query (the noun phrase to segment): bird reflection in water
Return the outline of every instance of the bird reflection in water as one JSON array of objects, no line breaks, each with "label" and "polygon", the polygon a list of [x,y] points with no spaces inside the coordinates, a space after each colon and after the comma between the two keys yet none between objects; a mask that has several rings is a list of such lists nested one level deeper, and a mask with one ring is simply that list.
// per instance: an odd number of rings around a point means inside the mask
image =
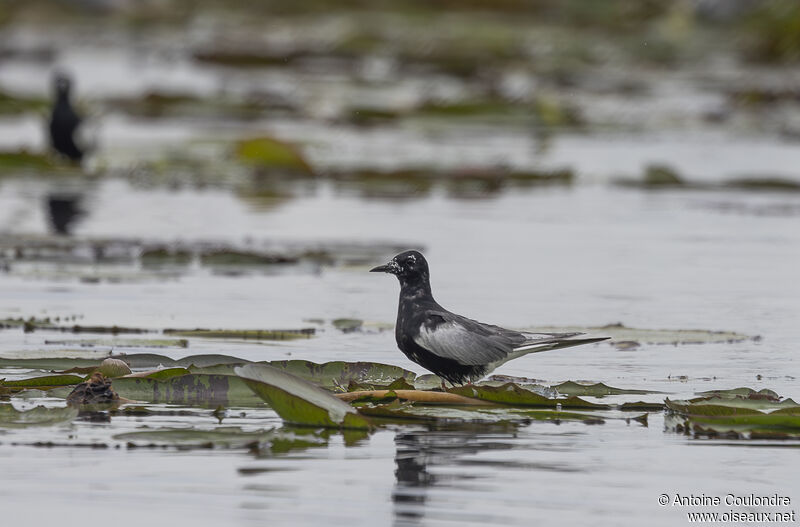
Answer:
[{"label": "bird reflection in water", "polygon": [[82,196],[79,194],[51,193],[46,197],[47,209],[49,214],[50,224],[53,231],[59,235],[70,235],[75,224],[85,213],[81,206]]},{"label": "bird reflection in water", "polygon": [[[419,429],[409,432],[398,432],[395,436],[396,453],[395,458],[396,468],[395,472],[396,482],[392,494],[394,506],[394,527],[422,525],[427,504],[429,489],[456,484],[455,477],[447,474],[433,474],[429,470],[434,467],[442,467],[469,464],[465,457],[489,450],[505,450],[513,448],[512,441],[518,429],[514,423],[461,423],[457,425],[442,425],[436,424],[427,429]],[[461,482],[467,478],[461,472],[457,479]]]}]

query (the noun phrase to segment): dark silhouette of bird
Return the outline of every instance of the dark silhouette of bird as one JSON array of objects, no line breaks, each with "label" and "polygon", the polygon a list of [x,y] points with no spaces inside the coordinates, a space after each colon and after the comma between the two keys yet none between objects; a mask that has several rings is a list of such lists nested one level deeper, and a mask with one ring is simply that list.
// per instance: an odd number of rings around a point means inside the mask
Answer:
[{"label": "dark silhouette of bird", "polygon": [[54,150],[74,162],[79,163],[82,159],[85,152],[75,143],[75,134],[82,121],[73,108],[70,99],[71,83],[70,78],[63,74],[57,74],[54,82],[55,92],[55,100],[50,118],[49,127],[51,143]]},{"label": "dark silhouette of bird", "polygon": [[399,349],[411,360],[453,384],[461,384],[478,380],[506,362],[530,353],[579,345],[605,340],[610,337],[590,338],[574,338],[584,333],[532,333],[516,331],[479,322],[448,311],[436,302],[431,291],[428,262],[420,252],[411,250],[397,255],[388,263],[374,268],[369,271],[396,274],[401,286],[395,335]]}]

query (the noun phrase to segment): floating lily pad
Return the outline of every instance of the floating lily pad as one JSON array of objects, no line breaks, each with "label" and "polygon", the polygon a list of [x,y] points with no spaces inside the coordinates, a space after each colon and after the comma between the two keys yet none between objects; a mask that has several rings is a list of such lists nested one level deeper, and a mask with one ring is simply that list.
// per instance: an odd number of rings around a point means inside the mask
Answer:
[{"label": "floating lily pad", "polygon": [[345,333],[353,332],[359,330],[363,325],[363,320],[358,319],[340,318],[332,321],[332,325],[337,329]]},{"label": "floating lily pad", "polygon": [[73,373],[71,372],[89,373],[100,364],[108,354],[104,353],[99,357],[94,359],[90,358],[54,357],[26,358],[21,358],[13,356],[9,357],[0,357],[0,367],[5,368],[15,368],[34,369],[46,371],[57,371],[63,373]]},{"label": "floating lily pad", "polygon": [[124,377],[113,380],[113,388],[121,397],[132,400],[154,403],[162,403],[204,406],[228,405],[253,406],[259,406],[264,403],[236,376],[216,375],[189,374],[160,380],[151,378]]},{"label": "floating lily pad", "polygon": [[580,327],[576,326],[562,327],[538,327],[536,331],[557,332],[571,332],[578,331],[595,335],[611,336],[610,344],[615,345],[619,342],[632,343],[642,343],[658,345],[674,345],[741,342],[749,340],[758,340],[758,338],[730,331],[721,331],[678,329],[652,329],[630,328],[618,323],[604,326],[592,327]]},{"label": "floating lily pad", "polygon": [[192,373],[191,371],[185,368],[175,367],[177,368],[167,368],[159,370],[143,372],[139,372],[126,376],[130,378],[143,378],[152,379],[160,381],[164,381],[171,378],[183,376]]},{"label": "floating lily pad", "polygon": [[237,330],[215,329],[201,329],[165,329],[163,334],[191,337],[230,339],[265,340],[289,340],[303,338],[309,338],[315,334],[315,328],[305,328],[297,330]]},{"label": "floating lily pad", "polygon": [[448,392],[468,397],[507,405],[520,406],[555,407],[559,405],[564,408],[609,409],[608,405],[592,403],[574,396],[563,399],[550,399],[512,383],[508,383],[499,387],[475,385],[452,388]]},{"label": "floating lily pad", "polygon": [[697,395],[706,396],[710,396],[734,398],[744,397],[752,399],[770,399],[776,401],[780,401],[780,396],[774,391],[767,389],[763,389],[759,391],[746,387],[741,387],[739,388],[724,390],[714,390],[701,392]]},{"label": "floating lily pad", "polygon": [[660,393],[655,391],[631,389],[622,389],[609,386],[603,383],[587,384],[581,384],[571,381],[566,382],[553,386],[561,394],[569,395],[601,397],[610,395],[629,394],[643,394]]},{"label": "floating lily pad", "polygon": [[282,370],[318,385],[328,388],[345,387],[352,382],[364,384],[389,384],[401,378],[412,381],[417,377],[415,373],[396,366],[370,362],[354,362],[334,361],[321,364],[303,360],[282,360],[268,362],[270,366]]},{"label": "floating lily pad", "polygon": [[665,404],[661,403],[657,403],[638,401],[636,402],[627,402],[620,405],[616,408],[622,411],[661,411],[665,409]]},{"label": "floating lily pad", "polygon": [[236,369],[236,373],[243,379],[252,390],[266,401],[285,422],[299,425],[338,428],[350,428],[367,429],[371,427],[370,423],[353,408],[322,389],[298,377],[270,366],[255,364],[250,364]]},{"label": "floating lily pad", "polygon": [[291,257],[285,254],[277,253],[265,253],[228,249],[215,249],[205,251],[200,254],[200,262],[206,266],[258,266],[282,264],[299,263],[299,257]]},{"label": "floating lily pad", "polygon": [[33,388],[43,390],[63,386],[76,385],[84,381],[84,377],[72,375],[50,375],[10,381],[0,380],[0,386],[14,390],[28,389]]},{"label": "floating lily pad", "polygon": [[25,411],[16,410],[11,404],[0,404],[0,428],[21,428],[31,426],[50,426],[64,423],[72,421],[78,414],[78,410],[70,407],[62,407],[50,408],[41,406]]},{"label": "floating lily pad", "polygon": [[236,144],[235,155],[238,160],[265,169],[273,169],[290,170],[297,173],[308,175],[312,175],[313,171],[298,150],[293,146],[269,137],[259,137],[240,141]]},{"label": "floating lily pad", "polygon": [[415,386],[408,382],[407,378],[401,377],[386,385],[376,385],[376,384],[352,381],[347,385],[347,392],[377,390],[416,390]]},{"label": "floating lily pad", "polygon": [[771,397],[774,392],[762,393],[747,389],[738,389],[719,392],[715,396],[697,398],[687,401],[665,401],[667,409],[674,415],[683,419],[674,427],[679,431],[692,431],[696,436],[753,438],[800,438],[800,406],[791,399],[786,399],[780,402]]},{"label": "floating lily pad", "polygon": [[92,348],[98,347],[127,348],[188,348],[188,341],[185,339],[73,339],[68,340],[46,340],[45,345],[70,346]]},{"label": "floating lily pad", "polygon": [[47,170],[52,170],[59,167],[50,157],[44,154],[34,153],[22,150],[16,151],[6,151],[0,152],[0,170],[19,169],[38,170],[42,171]]}]

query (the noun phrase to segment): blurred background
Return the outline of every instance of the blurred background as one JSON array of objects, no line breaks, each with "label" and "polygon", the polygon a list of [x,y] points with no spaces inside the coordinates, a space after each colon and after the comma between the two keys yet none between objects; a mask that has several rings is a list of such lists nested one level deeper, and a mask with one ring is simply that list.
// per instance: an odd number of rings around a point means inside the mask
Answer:
[{"label": "blurred background", "polygon": [[[715,324],[759,331],[762,318],[731,309],[731,301],[751,301],[755,279],[765,296],[783,295],[796,251],[796,224],[800,209],[800,5],[790,0],[559,1],[541,0],[464,1],[296,2],[68,0],[3,1],[0,13],[0,249],[4,316],[81,316],[88,322],[161,328],[171,324],[276,327],[347,317],[392,323],[396,286],[363,271],[405,248],[421,248],[429,255],[441,302],[482,318],[513,325],[627,322],[674,327]],[[767,256],[775,257],[771,278],[758,270]]]}]

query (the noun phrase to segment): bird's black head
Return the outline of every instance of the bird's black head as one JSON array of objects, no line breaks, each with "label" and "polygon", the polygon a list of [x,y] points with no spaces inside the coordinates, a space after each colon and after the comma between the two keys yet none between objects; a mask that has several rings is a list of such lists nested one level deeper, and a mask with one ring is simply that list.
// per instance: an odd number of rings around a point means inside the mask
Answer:
[{"label": "bird's black head", "polygon": [[69,76],[63,73],[57,73],[54,77],[54,83],[55,91],[58,96],[68,96],[70,91],[71,85],[71,80]]},{"label": "bird's black head", "polygon": [[428,264],[424,256],[419,251],[411,250],[396,255],[389,263],[371,269],[370,272],[382,272],[396,275],[400,281],[402,285],[428,284],[429,278],[429,271]]}]

